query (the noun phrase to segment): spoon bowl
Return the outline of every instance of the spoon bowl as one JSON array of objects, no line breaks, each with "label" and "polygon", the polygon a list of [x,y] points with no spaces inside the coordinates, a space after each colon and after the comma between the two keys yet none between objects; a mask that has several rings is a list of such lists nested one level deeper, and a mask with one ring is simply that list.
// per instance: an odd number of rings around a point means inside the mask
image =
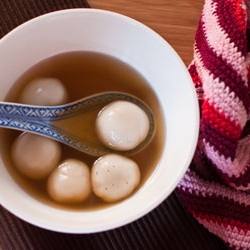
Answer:
[{"label": "spoon bowl", "polygon": [[95,156],[101,156],[110,153],[118,152],[107,147],[100,142],[96,136],[89,137],[84,128],[83,123],[91,123],[90,126],[94,127],[94,122],[98,111],[106,105],[114,101],[121,100],[132,102],[141,108],[146,114],[149,120],[149,131],[144,141],[131,150],[123,151],[119,151],[119,154],[128,155],[134,154],[144,148],[151,140],[155,131],[155,126],[154,115],[148,106],[138,98],[132,95],[122,92],[114,92],[104,92],[89,96],[84,98],[64,105],[54,106],[38,106],[6,102],[0,102],[0,127],[26,131],[48,137],[58,141],[90,155]]}]

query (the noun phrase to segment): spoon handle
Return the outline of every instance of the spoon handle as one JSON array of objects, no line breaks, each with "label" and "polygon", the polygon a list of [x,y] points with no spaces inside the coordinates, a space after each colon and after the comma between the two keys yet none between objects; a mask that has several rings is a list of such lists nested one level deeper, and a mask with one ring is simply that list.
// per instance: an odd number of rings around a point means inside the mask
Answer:
[{"label": "spoon handle", "polygon": [[27,105],[18,104],[12,103],[0,102],[0,127],[15,129],[23,131],[27,131],[55,138],[59,132],[56,132],[54,128],[49,125],[49,117],[53,116],[49,109],[41,107],[35,107]]},{"label": "spoon handle", "polygon": [[[66,131],[50,124],[51,119],[59,117],[62,112],[56,107],[48,107],[32,106],[12,103],[0,102],[0,127],[14,129],[22,131],[26,131],[48,137],[56,140],[71,146],[79,150],[85,150],[85,146],[78,137],[71,135]],[[62,107],[63,111],[66,107]]]}]

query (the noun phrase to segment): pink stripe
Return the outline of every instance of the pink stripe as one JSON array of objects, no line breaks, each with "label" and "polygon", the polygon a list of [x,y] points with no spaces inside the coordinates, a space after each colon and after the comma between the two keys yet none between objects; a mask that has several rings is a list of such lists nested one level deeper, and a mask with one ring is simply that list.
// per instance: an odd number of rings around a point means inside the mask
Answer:
[{"label": "pink stripe", "polygon": [[250,206],[250,194],[247,193],[242,191],[238,191],[222,185],[218,184],[219,183],[205,181],[202,179],[194,172],[189,169],[183,178],[178,185],[178,188],[182,189],[185,193],[189,193],[192,195],[200,196],[201,194],[203,197],[215,195],[218,197],[222,197],[222,199],[228,199],[241,205]]},{"label": "pink stripe", "polygon": [[250,159],[250,148],[248,147],[245,148],[246,152],[246,154],[244,158],[240,159],[238,159],[237,154],[238,150],[236,153],[236,156],[233,162],[230,157],[226,158],[225,157],[225,156],[220,154],[218,151],[214,150],[214,147],[204,140],[205,151],[207,155],[208,158],[211,159],[214,164],[216,164],[217,168],[221,170],[224,174],[228,175],[228,177],[239,177],[245,173],[247,168],[246,166]]},{"label": "pink stripe", "polygon": [[[250,136],[248,136],[238,141],[238,146],[236,152],[235,160],[233,161],[229,158],[225,158],[225,156],[220,154],[219,152],[214,149],[215,148],[208,143],[210,142],[206,142],[205,139],[203,140],[205,147],[206,153],[209,159],[211,159],[214,164],[221,170],[223,174],[225,174],[230,178],[235,177],[239,178],[243,176],[249,167],[248,164],[250,160]],[[250,184],[246,186],[244,182],[243,185],[235,185],[232,183],[229,184],[240,190],[249,190],[250,186]]]}]

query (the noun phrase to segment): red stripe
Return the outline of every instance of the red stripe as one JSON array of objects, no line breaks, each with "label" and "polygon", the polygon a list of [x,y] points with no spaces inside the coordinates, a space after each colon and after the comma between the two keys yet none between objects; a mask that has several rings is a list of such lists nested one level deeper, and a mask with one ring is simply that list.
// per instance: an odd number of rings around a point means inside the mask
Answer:
[{"label": "red stripe", "polygon": [[224,114],[220,112],[213,106],[209,104],[208,100],[205,100],[203,104],[202,109],[201,128],[200,126],[202,136],[205,140],[209,144],[214,147],[214,151],[215,151],[220,155],[224,155],[225,159],[230,157],[233,160],[235,157],[238,143],[238,139],[241,134],[241,130],[240,126],[226,118]]},{"label": "red stripe", "polygon": [[242,172],[240,176],[230,176],[230,177],[224,173],[222,171],[218,170],[218,174],[220,175],[221,179],[225,180],[224,181],[224,183],[231,184],[233,184],[237,187],[235,188],[243,187],[247,187],[249,183],[250,177],[250,170],[249,165],[247,165],[245,171]]},{"label": "red stripe", "polygon": [[224,136],[225,136],[234,140],[236,140],[240,137],[242,130],[240,126],[230,119],[230,117],[226,117],[224,113],[215,108],[214,106],[209,103],[209,100],[205,100],[203,104],[202,109],[202,119],[206,120],[207,124],[208,122],[212,128],[216,130]]}]

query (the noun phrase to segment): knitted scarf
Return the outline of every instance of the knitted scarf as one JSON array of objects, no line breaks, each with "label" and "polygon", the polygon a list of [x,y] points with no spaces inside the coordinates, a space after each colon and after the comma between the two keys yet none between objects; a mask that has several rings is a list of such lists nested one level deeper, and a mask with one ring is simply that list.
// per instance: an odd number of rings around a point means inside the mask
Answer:
[{"label": "knitted scarf", "polygon": [[194,58],[189,67],[189,71],[192,77],[199,99],[201,120],[199,142],[191,166],[177,188],[179,195],[184,204],[192,215],[211,232],[223,239],[229,249],[250,249],[250,127],[249,110],[250,106],[249,85],[250,73],[249,69],[250,31],[250,1],[238,0],[205,0],[205,2],[196,34],[194,48]]}]

